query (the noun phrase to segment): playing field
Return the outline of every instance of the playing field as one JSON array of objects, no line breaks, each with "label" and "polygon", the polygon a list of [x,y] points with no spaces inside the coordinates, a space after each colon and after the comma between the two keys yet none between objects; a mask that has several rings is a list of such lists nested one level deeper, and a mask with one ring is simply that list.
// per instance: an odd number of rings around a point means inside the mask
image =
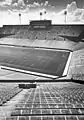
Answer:
[{"label": "playing field", "polygon": [[0,65],[3,66],[4,66],[16,69],[17,71],[17,69],[21,70],[28,71],[32,74],[37,73],[35,74],[41,75],[42,73],[45,77],[45,75],[50,76],[48,75],[55,76],[62,76],[64,73],[65,68],[70,54],[70,51],[61,50],[53,49],[48,49],[34,48],[30,48],[16,47],[0,46]]}]

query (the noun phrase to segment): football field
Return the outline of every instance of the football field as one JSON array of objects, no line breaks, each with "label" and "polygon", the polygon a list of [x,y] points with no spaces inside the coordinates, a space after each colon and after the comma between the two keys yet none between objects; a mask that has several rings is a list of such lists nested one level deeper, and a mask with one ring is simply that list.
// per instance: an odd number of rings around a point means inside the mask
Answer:
[{"label": "football field", "polygon": [[[68,70],[69,65],[71,57],[71,54],[72,52],[65,50],[54,49],[38,48],[27,48],[21,47],[5,46],[0,46],[0,63],[1,69],[5,69],[7,73],[2,73],[4,74],[13,75],[14,71],[17,72],[29,74],[33,75],[31,76],[36,75],[34,76],[36,78],[35,76],[37,75],[38,76],[46,77],[50,78],[54,78],[58,76],[61,76],[59,77],[66,75]],[[13,71],[8,71],[8,70],[12,70]],[[27,74],[26,76],[28,76]]]}]

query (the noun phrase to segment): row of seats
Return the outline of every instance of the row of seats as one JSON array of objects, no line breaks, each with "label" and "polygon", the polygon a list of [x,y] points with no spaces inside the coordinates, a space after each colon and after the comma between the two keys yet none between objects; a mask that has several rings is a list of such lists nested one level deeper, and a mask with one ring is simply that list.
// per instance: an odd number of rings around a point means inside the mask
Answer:
[{"label": "row of seats", "polygon": [[72,57],[69,70],[69,75],[71,75],[73,79],[78,80],[84,80],[84,49],[79,50],[75,51],[74,50]]},{"label": "row of seats", "polygon": [[61,35],[64,36],[62,35],[67,36],[71,36],[75,37],[79,36],[82,31],[82,27],[78,26],[67,26],[63,27],[63,29],[61,31],[59,35]]},{"label": "row of seats", "polygon": [[26,119],[35,120],[39,119],[40,120],[73,120],[80,120],[84,119],[84,91],[84,85],[81,85],[73,83],[65,83],[61,82],[63,83],[46,84],[41,85],[41,83],[38,88],[29,89],[27,93],[25,94],[24,95],[21,101],[17,104],[16,103],[15,109],[12,110],[11,115],[5,120],[13,120],[11,119],[21,120]]},{"label": "row of seats", "polygon": [[4,38],[0,39],[0,44],[17,45],[15,46],[19,45],[20,46],[27,46],[30,47],[28,46],[33,47],[42,47],[53,48],[68,49],[73,50],[75,45],[77,44],[77,43],[70,41],[66,40],[68,41],[63,41],[63,38],[59,37],[58,39],[57,37],[57,41],[55,40],[33,40],[23,39],[9,38]]},{"label": "row of seats", "polygon": [[0,84],[0,106],[1,106],[8,101],[22,90],[23,89],[18,89],[20,88],[16,85],[18,84],[14,84],[8,83],[10,84]]},{"label": "row of seats", "polygon": [[11,37],[16,38],[29,39],[33,40],[38,39],[43,40],[41,39],[54,40],[58,37],[57,36],[61,35],[59,36],[71,36],[78,37],[80,35],[84,28],[82,27],[84,26],[78,25],[79,26],[75,25],[77,26],[73,25],[53,25],[49,28],[51,29],[45,30],[47,29],[42,30],[42,29],[37,30],[35,29],[31,29],[31,26],[21,25],[23,26],[10,26],[12,27],[4,26],[4,27],[0,29],[0,33],[3,34],[5,34],[12,33],[10,34],[14,33],[15,35],[8,36],[10,37],[13,38]]},{"label": "row of seats", "polygon": [[0,29],[0,34],[15,34],[22,31],[22,30],[26,30],[30,28],[29,27],[28,25],[21,25],[23,26],[17,25],[5,25],[1,28]]}]

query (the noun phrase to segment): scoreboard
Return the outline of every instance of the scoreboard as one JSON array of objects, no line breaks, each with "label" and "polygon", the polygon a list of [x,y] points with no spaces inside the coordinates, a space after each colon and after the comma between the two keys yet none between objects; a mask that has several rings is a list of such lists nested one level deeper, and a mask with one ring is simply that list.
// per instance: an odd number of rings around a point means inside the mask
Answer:
[{"label": "scoreboard", "polygon": [[46,28],[50,26],[51,26],[51,20],[39,20],[35,21],[30,21],[30,25],[31,27],[36,29],[40,28],[43,29],[41,28]]}]

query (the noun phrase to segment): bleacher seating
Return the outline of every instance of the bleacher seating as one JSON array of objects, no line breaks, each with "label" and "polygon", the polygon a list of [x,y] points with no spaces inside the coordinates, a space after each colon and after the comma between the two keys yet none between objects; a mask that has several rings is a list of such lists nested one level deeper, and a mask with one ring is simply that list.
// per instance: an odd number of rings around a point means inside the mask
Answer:
[{"label": "bleacher seating", "polygon": [[11,112],[10,116],[5,119],[8,120],[30,120],[50,120],[83,120],[84,118],[84,85],[77,84],[73,83],[65,83],[61,82],[63,83],[54,83],[45,84],[45,83],[41,85],[37,88],[35,90],[35,88],[28,90],[28,92],[24,94],[24,96]]},{"label": "bleacher seating", "polygon": [[69,75],[71,75],[74,80],[84,80],[84,49],[80,49],[82,50],[78,50],[74,51],[72,57],[69,70]]},{"label": "bleacher seating", "polygon": [[12,30],[15,35],[8,36],[4,38],[1,38],[0,40],[0,44],[16,45],[22,46],[26,46],[30,47],[28,46],[39,47],[44,47],[53,48],[68,49],[72,50],[75,48],[73,47],[77,45],[77,43],[72,41],[72,42],[67,38],[61,37],[64,36],[73,36],[77,37],[80,36],[80,35],[83,30],[83,26],[77,25],[78,26],[72,25],[53,25],[48,29],[43,29],[45,30],[39,29],[40,30],[31,29],[31,26],[27,25],[28,26],[24,25],[21,25],[23,26],[4,26],[2,29],[3,32],[2,33],[7,31],[8,28]]},{"label": "bleacher seating", "polygon": [[8,36],[11,38],[17,38],[28,39],[32,40],[32,39],[36,40],[34,39],[44,40],[42,39],[52,40],[57,38],[57,36],[73,36],[77,37],[81,34],[84,29],[83,26],[79,25],[51,25],[53,26],[49,28],[51,29],[46,30],[45,28],[45,30],[39,29],[40,30],[31,29],[31,26],[27,25],[27,26],[25,25],[21,25],[23,26],[4,26],[1,30],[0,28],[0,33],[3,34],[14,33],[15,35]]},{"label": "bleacher seating", "polygon": [[3,83],[1,84],[0,82],[0,106],[1,106],[5,103],[11,99],[17,94],[20,92],[21,92],[22,89],[19,89],[18,85],[17,84],[13,84],[9,83],[10,84],[6,83],[7,84]]},{"label": "bleacher seating", "polygon": [[31,46],[29,47],[41,47],[52,48],[67,49],[74,50],[74,47],[78,44],[72,41],[66,41],[68,40],[64,41],[63,38],[59,37],[58,36],[56,40],[44,40],[46,39],[40,40],[37,39],[35,40],[22,39],[18,38],[19,39],[15,38],[1,38],[0,40],[0,44],[13,45],[17,46],[18,45],[23,47],[23,46],[27,47]]},{"label": "bleacher seating", "polygon": [[64,25],[66,26],[63,26],[63,30],[62,28],[59,35],[66,36],[73,36],[74,38],[74,36],[78,37],[83,30],[83,26],[78,25],[80,26],[74,25],[75,26],[71,25],[73,26],[68,25]]}]

